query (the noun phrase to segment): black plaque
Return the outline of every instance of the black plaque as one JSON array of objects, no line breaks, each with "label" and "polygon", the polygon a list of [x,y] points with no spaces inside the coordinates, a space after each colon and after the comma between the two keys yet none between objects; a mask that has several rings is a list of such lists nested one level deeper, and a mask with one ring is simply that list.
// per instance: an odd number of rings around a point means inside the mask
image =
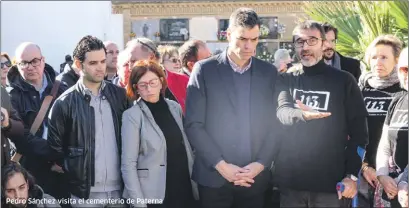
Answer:
[{"label": "black plaque", "polygon": [[163,41],[187,41],[189,38],[189,20],[187,19],[161,19],[160,22],[160,40]]}]

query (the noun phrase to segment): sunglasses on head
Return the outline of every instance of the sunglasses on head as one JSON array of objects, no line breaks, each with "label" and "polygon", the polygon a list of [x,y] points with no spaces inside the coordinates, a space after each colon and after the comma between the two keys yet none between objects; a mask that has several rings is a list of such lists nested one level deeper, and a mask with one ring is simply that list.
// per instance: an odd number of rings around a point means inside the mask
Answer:
[{"label": "sunglasses on head", "polygon": [[7,67],[11,67],[11,62],[9,61],[7,61],[3,63],[0,63],[0,67],[3,68],[6,66]]}]

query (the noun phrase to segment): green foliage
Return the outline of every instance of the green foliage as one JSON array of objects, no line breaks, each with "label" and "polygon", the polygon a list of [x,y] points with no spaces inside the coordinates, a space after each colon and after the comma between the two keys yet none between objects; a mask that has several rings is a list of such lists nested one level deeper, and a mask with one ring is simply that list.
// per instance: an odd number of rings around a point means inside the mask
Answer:
[{"label": "green foliage", "polygon": [[345,55],[357,58],[362,60],[366,49],[371,42],[378,36],[384,34],[393,34],[397,36],[407,44],[408,38],[408,1],[342,1],[309,1],[304,4],[304,10],[311,19],[321,22],[327,22],[334,26],[338,29],[338,36],[337,51]]}]

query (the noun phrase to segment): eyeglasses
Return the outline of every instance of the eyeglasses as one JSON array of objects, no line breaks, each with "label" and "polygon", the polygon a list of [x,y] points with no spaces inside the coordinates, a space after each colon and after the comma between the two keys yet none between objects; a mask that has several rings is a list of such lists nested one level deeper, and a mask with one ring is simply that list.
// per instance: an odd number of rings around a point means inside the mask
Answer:
[{"label": "eyeglasses", "polygon": [[6,66],[7,67],[11,67],[11,62],[9,61],[7,61],[3,63],[0,63],[0,68],[4,68]]},{"label": "eyeglasses", "polygon": [[36,67],[40,65],[43,58],[42,57],[40,58],[35,58],[30,61],[23,61],[17,64],[22,68],[27,68],[30,64],[34,67]]},{"label": "eyeglasses", "polygon": [[303,47],[305,42],[308,44],[306,45],[313,46],[317,44],[319,40],[322,40],[322,38],[310,37],[312,38],[310,38],[306,40],[300,38],[296,40],[294,46],[295,44],[295,47],[299,48]]},{"label": "eyeglasses", "polygon": [[175,64],[178,63],[180,63],[180,60],[176,58],[171,58],[173,59],[169,59],[165,61],[169,61]]},{"label": "eyeglasses", "polygon": [[159,84],[160,83],[160,79],[159,78],[155,78],[149,81],[150,82],[145,82],[137,83],[136,85],[138,89],[143,90],[147,90],[148,86],[148,85],[152,88],[156,88]]}]

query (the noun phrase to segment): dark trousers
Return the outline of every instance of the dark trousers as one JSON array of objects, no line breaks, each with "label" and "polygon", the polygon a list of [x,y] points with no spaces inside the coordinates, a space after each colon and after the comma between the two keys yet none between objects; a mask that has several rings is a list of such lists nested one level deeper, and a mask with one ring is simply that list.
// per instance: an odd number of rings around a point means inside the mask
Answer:
[{"label": "dark trousers", "polygon": [[265,194],[269,184],[270,176],[269,171],[264,171],[254,178],[255,182],[252,186],[248,188],[246,187],[236,186],[232,183],[227,183],[221,187],[217,188],[213,188],[199,185],[199,192],[201,208],[263,208],[265,200]]},{"label": "dark trousers", "polygon": [[339,200],[337,193],[322,193],[302,191],[297,191],[289,189],[280,189],[280,207],[306,207],[304,208],[313,207],[350,207],[351,201],[352,200],[346,199]]}]

